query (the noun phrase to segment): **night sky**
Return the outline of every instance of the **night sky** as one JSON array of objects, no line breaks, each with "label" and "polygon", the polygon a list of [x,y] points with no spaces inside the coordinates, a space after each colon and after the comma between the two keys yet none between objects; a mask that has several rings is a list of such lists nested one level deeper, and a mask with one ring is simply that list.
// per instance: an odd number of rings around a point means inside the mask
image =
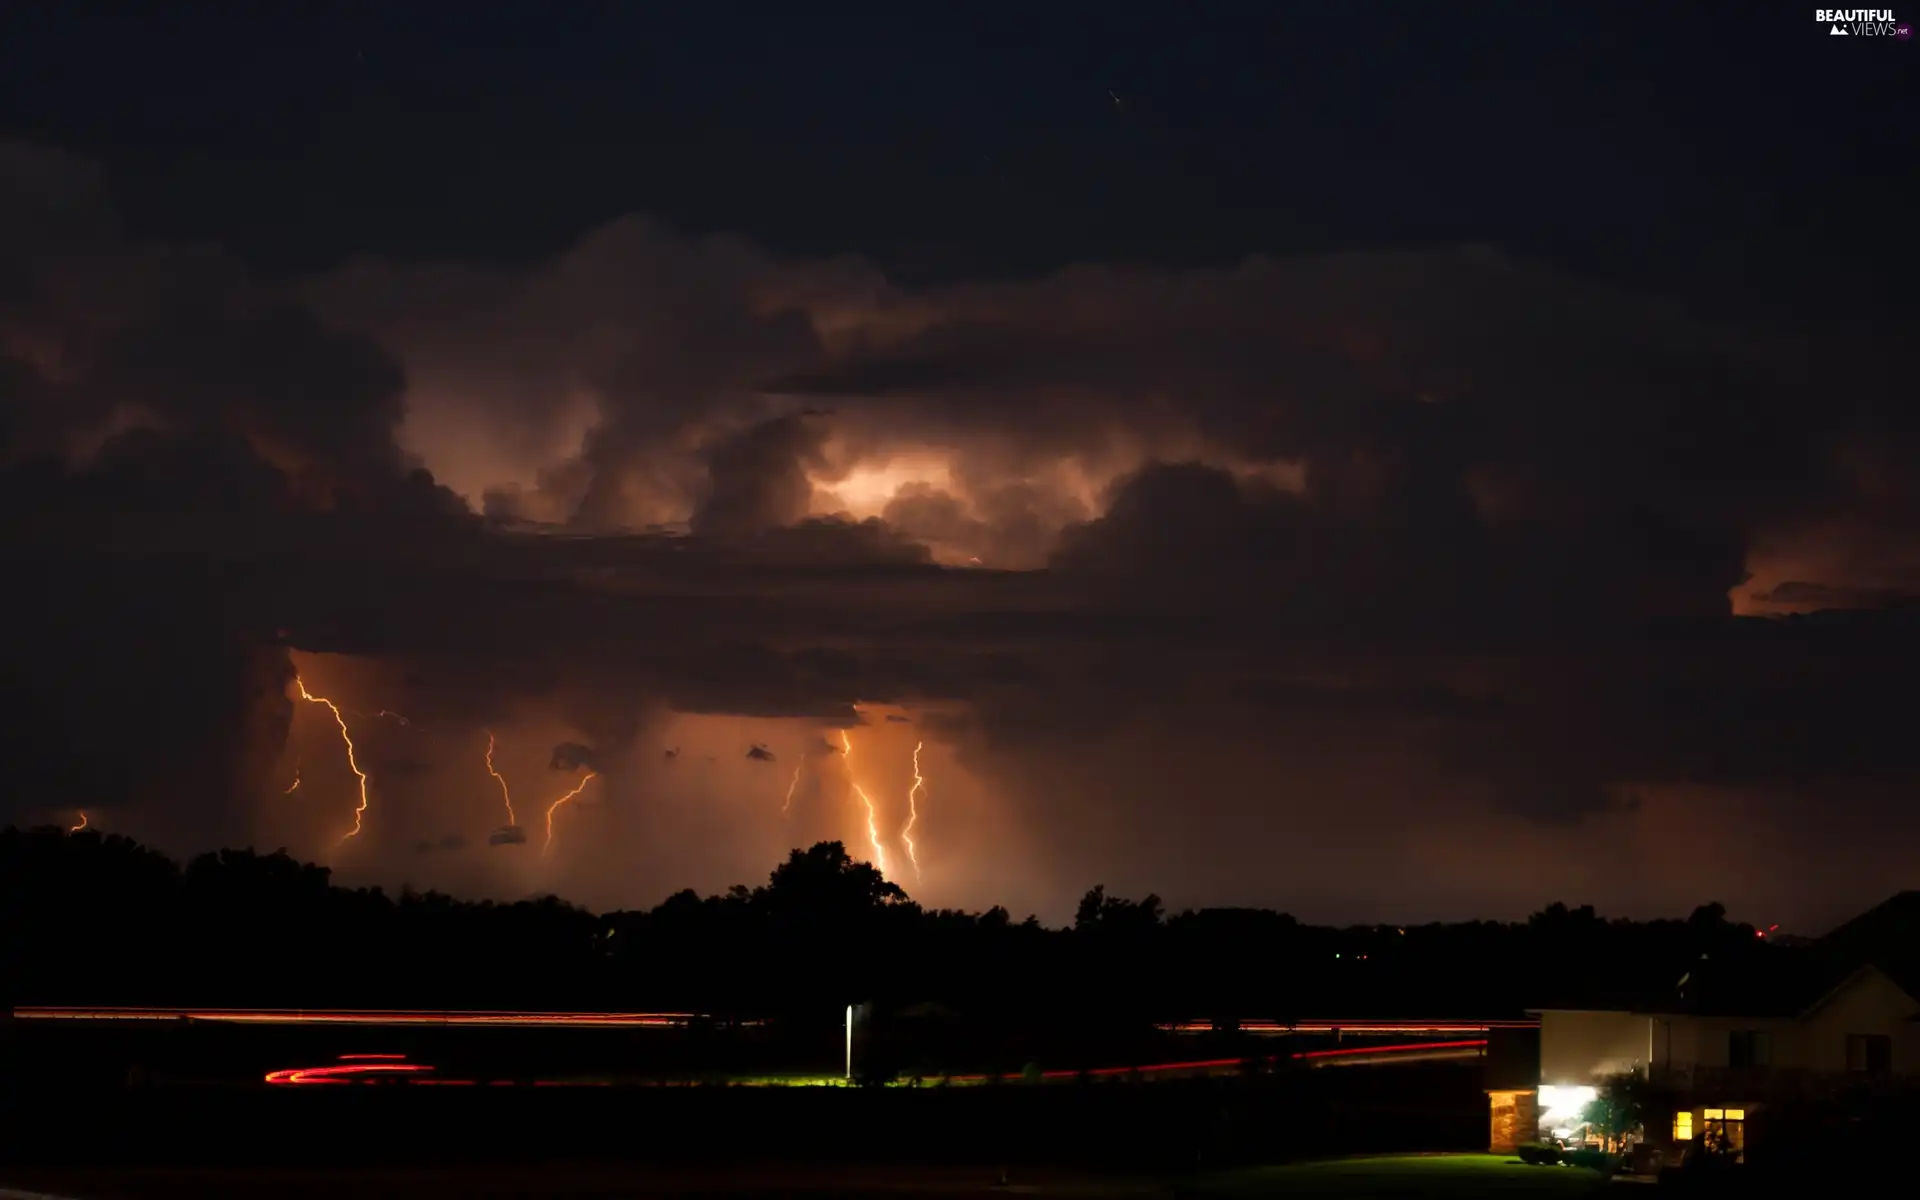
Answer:
[{"label": "night sky", "polygon": [[[838,837],[927,903],[1064,917],[1089,885],[1186,904],[1268,904],[1319,921],[1517,916],[1556,899],[1642,916],[1720,899],[1737,919],[1815,929],[1920,878],[1912,683],[1920,666],[1920,247],[1915,43],[1839,37],[1787,5],[637,5],[11,5],[0,18],[0,541],[10,600],[0,651],[0,821],[90,824],[185,853],[223,844],[283,845],[353,881],[622,906],[759,879],[792,846]],[[366,813],[332,713],[301,698],[296,678],[338,704],[369,786]],[[489,845],[511,799],[526,844]]]}]

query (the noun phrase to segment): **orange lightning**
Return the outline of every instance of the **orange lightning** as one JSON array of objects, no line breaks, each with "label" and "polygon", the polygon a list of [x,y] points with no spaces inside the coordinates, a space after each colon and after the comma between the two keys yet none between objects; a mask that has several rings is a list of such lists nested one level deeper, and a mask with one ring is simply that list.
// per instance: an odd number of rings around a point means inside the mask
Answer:
[{"label": "orange lightning", "polygon": [[920,868],[917,858],[917,848],[911,837],[911,831],[917,822],[917,796],[925,789],[925,780],[920,770],[919,759],[925,742],[917,742],[913,755],[914,782],[909,792],[909,818],[901,832],[901,836],[909,855],[915,874],[916,881],[920,880]]},{"label": "orange lightning", "polygon": [[507,782],[494,766],[493,757],[495,746],[495,736],[489,731],[487,731],[488,743],[485,760],[487,770],[499,783],[509,818],[508,826],[516,826],[517,822],[509,791]]},{"label": "orange lightning", "polygon": [[68,833],[77,833],[87,828],[89,822],[84,810],[76,810],[79,817],[79,823],[69,829]]},{"label": "orange lightning", "polygon": [[339,840],[343,843],[358,835],[362,830],[363,815],[369,805],[368,776],[358,767],[355,747],[343,716],[337,705],[329,699],[312,694],[306,688],[302,679],[296,675],[296,684],[303,700],[325,705],[334,716],[346,748],[349,765],[358,780],[359,794],[359,804],[355,810],[353,828]]},{"label": "orange lightning", "polygon": [[793,796],[800,778],[803,766],[796,766],[792,779],[786,793],[781,810],[783,814],[790,812]]},{"label": "orange lightning", "polygon": [[556,810],[579,795],[580,793],[591,780],[597,777],[595,773],[589,771],[572,790],[554,801],[549,807],[546,813],[546,841],[543,847],[543,854],[550,851],[553,838],[553,819]]},{"label": "orange lightning", "polygon": [[875,865],[883,875],[889,875],[885,851],[878,832],[876,807],[871,799],[860,786],[852,773],[850,736],[842,729],[843,758],[847,767],[849,784],[866,808],[870,842],[875,852]]},{"label": "orange lightning", "polygon": [[296,768],[295,777],[291,785],[287,788],[283,794],[291,794],[299,789],[301,782],[301,768],[297,763]]}]

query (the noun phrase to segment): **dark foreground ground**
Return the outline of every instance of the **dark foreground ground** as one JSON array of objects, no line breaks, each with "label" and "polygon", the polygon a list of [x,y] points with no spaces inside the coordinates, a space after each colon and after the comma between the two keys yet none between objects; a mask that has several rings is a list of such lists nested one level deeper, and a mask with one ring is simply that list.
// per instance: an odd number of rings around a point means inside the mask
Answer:
[{"label": "dark foreground ground", "polygon": [[1121,1175],[1039,1168],[1010,1169],[1002,1186],[998,1172],[966,1168],[868,1167],[643,1168],[631,1166],[558,1165],[483,1169],[460,1167],[377,1171],[305,1170],[108,1169],[26,1172],[5,1178],[6,1185],[75,1200],[253,1200],[275,1196],[293,1200],[500,1200],[508,1197],[609,1200],[619,1197],[694,1196],[868,1197],[1159,1196],[1410,1197],[1568,1197],[1598,1195],[1604,1183],[1593,1172],[1570,1168],[1536,1168],[1486,1154],[1376,1157],[1228,1171]]}]

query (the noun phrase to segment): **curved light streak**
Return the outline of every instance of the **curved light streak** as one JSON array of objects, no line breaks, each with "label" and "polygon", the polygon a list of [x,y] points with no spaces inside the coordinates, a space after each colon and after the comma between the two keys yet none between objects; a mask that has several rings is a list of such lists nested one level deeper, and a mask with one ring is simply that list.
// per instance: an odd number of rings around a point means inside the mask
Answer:
[{"label": "curved light streak", "polygon": [[516,826],[517,822],[507,782],[502,774],[495,768],[493,757],[495,746],[495,738],[491,731],[487,731],[487,748],[485,756],[486,771],[499,783],[508,816],[508,826]]},{"label": "curved light streak", "polygon": [[546,840],[543,846],[543,854],[550,851],[553,843],[554,832],[553,821],[555,812],[563,805],[577,797],[587,784],[598,776],[593,772],[589,771],[572,790],[554,801],[546,811]]},{"label": "curved light streak", "polygon": [[901,832],[901,838],[907,850],[917,882],[922,876],[917,856],[917,846],[910,835],[918,820],[917,798],[925,788],[925,779],[921,772],[919,761],[925,741],[918,741],[913,753],[914,782],[908,794],[909,808],[909,818]]},{"label": "curved light streak", "polygon": [[850,737],[845,729],[840,732],[843,748],[843,759],[846,765],[849,784],[866,808],[870,842],[875,854],[875,865],[883,876],[889,875],[886,853],[878,831],[876,806],[854,777],[852,765]]},{"label": "curved light streak", "polygon": [[332,714],[337,724],[347,751],[349,765],[358,780],[359,802],[355,810],[353,828],[339,840],[343,843],[359,835],[363,827],[363,817],[369,805],[368,775],[358,766],[356,749],[340,708],[330,699],[310,693],[301,678],[296,674],[296,685],[303,699],[309,702],[325,705]]}]

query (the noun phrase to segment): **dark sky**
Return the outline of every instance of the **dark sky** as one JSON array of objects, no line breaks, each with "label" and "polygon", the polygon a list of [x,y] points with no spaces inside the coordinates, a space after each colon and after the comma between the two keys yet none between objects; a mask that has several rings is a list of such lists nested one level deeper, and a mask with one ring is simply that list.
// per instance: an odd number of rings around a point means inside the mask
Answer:
[{"label": "dark sky", "polygon": [[[222,841],[284,842],[354,878],[630,904],[755,877],[796,840],[877,837],[896,877],[933,903],[1064,910],[1092,882],[1189,903],[1266,903],[1325,918],[1514,915],[1556,898],[1642,913],[1722,898],[1744,919],[1819,921],[1917,879],[1906,696],[1920,655],[1920,418],[1914,406],[1917,47],[1891,37],[1836,39],[1805,10],[1773,5],[570,5],[176,6],[17,4],[0,16],[0,437],[19,612],[3,657],[11,820],[91,819],[184,850]],[[293,671],[341,703],[372,784],[362,835],[339,843],[358,794],[330,715],[296,698]],[[492,730],[529,844],[486,846],[505,813],[482,759]],[[599,777],[562,810],[548,851],[544,810],[590,767]]]}]

